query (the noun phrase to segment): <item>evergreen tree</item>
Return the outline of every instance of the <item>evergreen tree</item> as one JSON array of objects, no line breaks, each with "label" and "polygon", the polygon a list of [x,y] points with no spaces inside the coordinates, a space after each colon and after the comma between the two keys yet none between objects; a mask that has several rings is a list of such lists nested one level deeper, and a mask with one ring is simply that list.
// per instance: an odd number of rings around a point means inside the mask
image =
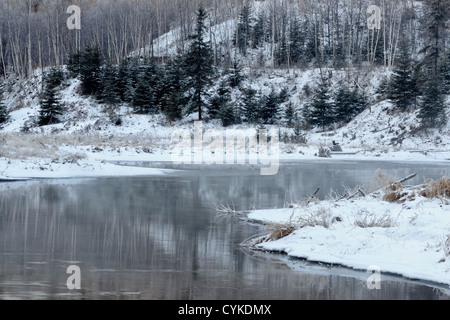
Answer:
[{"label": "evergreen tree", "polygon": [[253,28],[253,39],[252,48],[255,49],[263,45],[263,44],[265,40],[264,31],[265,19],[264,15],[264,11],[261,11],[261,12],[254,27]]},{"label": "evergreen tree", "polygon": [[61,116],[63,111],[61,103],[59,98],[56,92],[56,89],[51,86],[47,85],[40,102],[39,125],[42,126],[54,124],[61,122],[59,118]]},{"label": "evergreen tree", "polygon": [[64,79],[64,73],[61,69],[53,67],[50,70],[45,76],[44,78],[44,82],[45,82],[47,87],[55,88],[59,86],[63,83]]},{"label": "evergreen tree", "polygon": [[169,62],[166,68],[166,73],[164,89],[165,94],[163,97],[162,111],[166,116],[169,121],[173,121],[182,118],[182,114],[183,108],[187,103],[186,98],[184,93],[185,91],[185,79],[182,66],[179,62],[182,59],[177,59]]},{"label": "evergreen tree", "polygon": [[398,56],[396,62],[396,66],[390,79],[389,87],[387,97],[390,99],[397,109],[404,111],[414,102],[417,94],[417,89],[416,80],[414,76],[413,62],[410,56],[409,48],[406,40],[401,40]]},{"label": "evergreen tree", "polygon": [[185,59],[185,72],[188,79],[188,87],[193,90],[192,99],[192,107],[190,111],[197,110],[200,122],[202,119],[202,110],[204,106],[203,97],[205,95],[207,87],[211,85],[212,81],[211,79],[214,74],[213,61],[213,52],[210,44],[204,41],[204,35],[206,31],[205,22],[207,15],[205,10],[201,5],[198,10],[197,17],[196,33],[191,38],[192,41],[186,54]]},{"label": "evergreen tree", "polygon": [[279,103],[283,103],[288,101],[290,96],[289,92],[287,87],[283,87],[280,91],[278,95],[278,99]]},{"label": "evergreen tree", "polygon": [[440,79],[435,76],[428,81],[420,106],[420,110],[418,116],[421,121],[422,126],[427,128],[430,127],[439,127],[447,122],[445,110],[446,106],[445,104],[445,100],[442,94],[440,85],[441,85]]},{"label": "evergreen tree", "polygon": [[377,88],[375,93],[381,97],[382,99],[386,99],[388,94],[390,82],[388,77],[383,77],[378,87]]},{"label": "evergreen tree", "polygon": [[306,105],[304,109],[304,115],[305,119],[309,124],[314,125],[321,126],[324,132],[326,127],[334,122],[334,118],[333,105],[330,101],[330,98],[328,84],[324,81],[318,85],[315,91],[315,95],[311,104]]},{"label": "evergreen tree", "polygon": [[334,101],[334,122],[340,122],[347,123],[351,120],[358,114],[364,110],[367,105],[367,100],[364,94],[359,93],[357,89],[351,90],[348,87],[342,86],[338,89]]},{"label": "evergreen tree", "polygon": [[440,67],[440,75],[442,79],[442,87],[443,93],[448,94],[450,94],[450,50],[449,50],[446,55],[445,55]]},{"label": "evergreen tree", "polygon": [[140,114],[146,114],[155,113],[157,109],[155,103],[155,96],[152,88],[150,85],[145,73],[143,73],[138,80],[137,87],[135,88],[132,103],[133,108],[135,113]]},{"label": "evergreen tree", "polygon": [[232,66],[231,72],[229,78],[229,84],[232,88],[236,88],[240,86],[244,78],[244,77],[242,74],[242,68],[239,64],[239,62],[235,59],[233,63],[233,68]]},{"label": "evergreen tree", "polygon": [[241,11],[239,16],[239,20],[236,32],[234,36],[234,41],[235,45],[239,48],[239,52],[246,57],[247,52],[247,48],[249,43],[251,34],[250,19],[250,14],[251,14],[249,5],[244,5]]},{"label": "evergreen tree", "polygon": [[222,110],[226,110],[231,100],[230,89],[226,81],[222,79],[219,84],[219,86],[214,96],[210,98],[209,103],[207,107],[209,117],[213,119],[215,118],[222,117]]},{"label": "evergreen tree", "polygon": [[98,47],[89,47],[81,54],[80,61],[80,73],[82,84],[82,91],[84,95],[90,95],[97,94],[101,88],[101,70],[102,60],[100,51]]},{"label": "evergreen tree", "polygon": [[243,90],[243,94],[240,103],[240,107],[241,113],[244,119],[249,123],[257,123],[260,119],[259,114],[260,100],[257,94],[257,91],[249,87]]},{"label": "evergreen tree", "polygon": [[164,90],[164,77],[165,79],[164,71],[152,58],[150,61],[145,63],[143,67],[145,69],[144,73],[144,77],[148,84],[151,89],[153,96],[154,101],[154,105],[157,109],[161,109],[163,102],[163,97],[165,93]]},{"label": "evergreen tree", "polygon": [[303,23],[303,29],[305,33],[305,43],[304,56],[304,60],[303,64],[306,66],[312,62],[316,63],[320,61],[318,48],[320,47],[320,37],[316,39],[315,28],[312,24],[308,20]]},{"label": "evergreen tree", "polygon": [[70,76],[73,77],[78,77],[81,71],[81,61],[82,53],[79,51],[77,51],[69,55],[68,59],[67,68],[70,73]]},{"label": "evergreen tree", "polygon": [[438,62],[442,51],[444,50],[445,46],[446,29],[448,29],[448,20],[450,17],[450,0],[424,0],[425,8],[425,14],[429,36],[431,40],[429,44],[426,45],[423,51],[427,53],[427,57],[425,59],[433,63],[432,67],[434,75],[437,76],[439,72],[438,67]]},{"label": "evergreen tree", "polygon": [[273,87],[271,91],[268,96],[264,96],[262,99],[262,107],[260,111],[260,118],[263,122],[265,124],[273,124],[276,122],[279,109],[279,99],[278,95],[275,91]]},{"label": "evergreen tree", "polygon": [[284,114],[285,124],[286,122],[287,127],[291,128],[294,126],[295,120],[295,111],[292,102],[290,102],[285,109]]},{"label": "evergreen tree", "polygon": [[281,38],[281,42],[278,46],[278,51],[277,49],[276,57],[277,65],[281,67],[284,66],[286,66],[288,62],[288,55],[287,44],[286,35],[284,34]]},{"label": "evergreen tree", "polygon": [[294,18],[290,25],[290,43],[289,48],[290,46],[289,54],[290,52],[290,59],[293,65],[300,63],[302,57],[304,53],[305,36],[302,30],[299,22],[297,18]]},{"label": "evergreen tree", "polygon": [[117,68],[108,62],[105,67],[103,71],[102,77],[103,89],[100,96],[100,99],[102,103],[112,106],[114,106],[120,103],[120,97],[117,86],[118,80],[118,73]]},{"label": "evergreen tree", "polygon": [[223,126],[226,127],[231,125],[236,124],[239,122],[239,117],[231,103],[226,103],[228,104],[223,105],[220,111],[220,118]]},{"label": "evergreen tree", "polygon": [[3,95],[4,93],[2,88],[0,86],[0,130],[6,122],[9,121],[10,118],[7,107],[4,103],[3,98],[4,98]]},{"label": "evergreen tree", "polygon": [[124,102],[131,103],[132,101],[134,89],[136,85],[138,77],[138,69],[137,64],[133,59],[133,62],[127,59],[122,60],[117,69],[116,90],[119,100]]}]

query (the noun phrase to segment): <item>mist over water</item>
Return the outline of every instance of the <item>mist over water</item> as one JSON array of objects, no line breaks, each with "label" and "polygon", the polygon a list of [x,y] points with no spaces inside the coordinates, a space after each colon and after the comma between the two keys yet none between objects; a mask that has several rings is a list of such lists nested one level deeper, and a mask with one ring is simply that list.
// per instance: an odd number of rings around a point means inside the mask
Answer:
[{"label": "mist over water", "polygon": [[[238,210],[282,207],[293,200],[310,195],[317,187],[321,187],[320,197],[327,195],[331,189],[337,190],[346,186],[362,185],[369,182],[378,167],[387,173],[394,170],[399,178],[417,172],[420,183],[424,177],[437,179],[446,165],[398,164],[379,162],[300,162],[281,163],[280,172],[275,176],[260,176],[258,168],[240,167],[187,167],[188,171],[181,171],[167,176],[60,180],[43,180],[25,184],[14,184],[0,192],[0,299],[240,299],[437,299],[447,297],[438,287],[382,274],[381,290],[368,290],[366,284],[367,274],[342,268],[319,265],[288,258],[284,255],[248,251],[238,245],[244,240],[266,230],[262,227],[219,215],[214,208],[218,201],[231,204]],[[78,265],[81,271],[81,290],[68,290],[66,268],[71,265]]]}]

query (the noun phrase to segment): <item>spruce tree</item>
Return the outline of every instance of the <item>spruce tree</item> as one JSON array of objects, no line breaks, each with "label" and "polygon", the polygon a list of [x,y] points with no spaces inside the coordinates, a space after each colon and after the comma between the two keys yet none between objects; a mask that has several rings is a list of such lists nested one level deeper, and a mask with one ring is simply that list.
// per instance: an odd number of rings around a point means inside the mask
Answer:
[{"label": "spruce tree", "polygon": [[110,63],[107,63],[103,70],[102,78],[103,88],[100,98],[101,102],[110,106],[114,106],[120,103],[120,97],[117,86],[118,81],[118,77],[117,68]]},{"label": "spruce tree", "polygon": [[429,36],[431,41],[427,44],[423,50],[427,55],[425,59],[432,62],[432,67],[434,75],[437,76],[439,72],[438,68],[438,64],[441,53],[445,47],[445,41],[446,31],[448,28],[448,20],[450,17],[450,0],[424,0],[425,8],[425,17]]},{"label": "spruce tree", "polygon": [[260,98],[259,98],[256,90],[249,87],[243,90],[243,94],[240,100],[239,106],[243,117],[248,123],[256,123],[260,121],[259,113],[260,103]]},{"label": "spruce tree", "polygon": [[44,77],[44,81],[48,87],[55,88],[59,86],[63,83],[64,79],[64,73],[61,69],[53,67],[50,70]]},{"label": "spruce tree", "polygon": [[264,11],[261,11],[261,12],[258,17],[257,21],[254,27],[253,28],[253,39],[252,48],[255,49],[263,45],[265,38],[264,34],[265,20]]},{"label": "spruce tree", "polygon": [[277,93],[275,92],[274,88],[272,88],[270,93],[262,98],[262,102],[261,104],[262,106],[260,110],[260,118],[263,122],[265,124],[273,124],[276,122],[279,109],[279,97]]},{"label": "spruce tree", "polygon": [[0,129],[3,128],[4,124],[9,121],[10,118],[7,107],[4,102],[3,100],[4,98],[4,92],[2,88],[0,86]]},{"label": "spruce tree", "polygon": [[132,77],[132,66],[128,59],[122,60],[117,69],[116,82],[116,90],[119,100],[125,102],[132,102],[132,96],[131,92],[133,89],[134,85]]},{"label": "spruce tree", "polygon": [[200,6],[197,13],[196,33],[191,36],[191,43],[185,57],[185,72],[188,79],[188,86],[192,91],[191,111],[198,110],[198,117],[201,122],[202,118],[202,110],[204,106],[203,97],[205,95],[207,87],[212,84],[212,76],[214,75],[213,58],[213,52],[210,44],[204,41],[204,37],[206,30],[205,21],[207,17],[207,14],[204,8]]},{"label": "spruce tree", "polygon": [[287,127],[291,128],[294,126],[295,120],[295,111],[292,102],[290,102],[287,106],[284,111],[284,117]]},{"label": "spruce tree", "polygon": [[367,99],[364,94],[359,92],[356,88],[352,90],[345,86],[341,86],[338,90],[335,96],[334,101],[334,122],[340,122],[347,123],[351,120],[358,114],[364,110],[367,104]]},{"label": "spruce tree", "polygon": [[80,61],[80,77],[82,84],[82,93],[85,95],[93,95],[98,93],[101,89],[101,71],[102,59],[100,51],[98,47],[89,47],[81,54]]},{"label": "spruce tree", "polygon": [[288,56],[287,41],[285,33],[281,38],[281,43],[279,43],[278,48],[276,55],[276,57],[277,65],[281,67],[284,66],[286,66],[288,62]]},{"label": "spruce tree", "polygon": [[158,65],[154,59],[152,59],[144,64],[145,69],[144,76],[147,82],[150,87],[153,94],[154,104],[157,109],[160,110],[163,102],[163,97],[165,93],[164,90],[164,79],[165,77],[164,70]]},{"label": "spruce tree", "polygon": [[230,73],[229,80],[229,84],[232,88],[236,88],[240,86],[244,78],[243,74],[242,73],[242,68],[236,58],[235,59],[233,62],[233,66]]},{"label": "spruce tree", "polygon": [[442,94],[441,87],[441,83],[439,77],[433,76],[428,82],[426,86],[422,100],[420,104],[420,110],[418,116],[421,121],[422,126],[426,128],[432,128],[439,127],[447,122],[445,110],[446,109],[445,100]]},{"label": "spruce tree", "polygon": [[55,124],[60,122],[60,117],[63,111],[60,101],[55,88],[51,86],[47,85],[40,101],[39,126],[43,126],[48,125]]},{"label": "spruce tree", "polygon": [[440,75],[442,79],[442,87],[443,93],[448,94],[450,94],[450,50],[449,50],[444,57],[440,67]]},{"label": "spruce tree", "polygon": [[[219,84],[216,94],[209,99],[209,103],[207,107],[208,115],[211,119],[216,119],[214,118],[222,117],[222,110],[227,108],[231,100],[230,89],[227,82],[223,78]],[[227,116],[230,114],[228,112]]]},{"label": "spruce tree", "polygon": [[227,103],[222,106],[222,107],[220,111],[220,118],[223,126],[225,127],[238,123],[238,116],[235,111],[231,103]]},{"label": "spruce tree", "polygon": [[315,91],[315,95],[311,104],[306,105],[304,109],[304,117],[307,122],[311,125],[316,125],[322,127],[324,132],[326,127],[334,122],[334,118],[333,105],[330,101],[329,88],[327,83],[324,81],[317,86]]},{"label": "spruce tree", "polygon": [[241,11],[239,16],[239,20],[236,32],[234,36],[234,42],[239,49],[239,52],[245,57],[247,53],[247,48],[249,43],[251,34],[250,19],[250,14],[251,14],[249,5],[244,5]]},{"label": "spruce tree", "polygon": [[135,113],[140,114],[148,114],[155,113],[156,109],[155,103],[155,99],[153,90],[149,84],[147,77],[143,73],[138,80],[137,87],[135,88],[132,103],[133,108]]},{"label": "spruce tree", "polygon": [[166,116],[169,121],[177,120],[182,118],[183,107],[187,104],[185,93],[185,79],[182,66],[180,63],[181,59],[176,59],[169,62],[166,67],[164,90],[165,93],[163,97],[162,110]]},{"label": "spruce tree", "polygon": [[294,18],[291,23],[289,32],[291,33],[289,37],[290,41],[289,48],[290,48],[289,52],[291,61],[293,65],[300,63],[302,57],[304,53],[305,36],[302,30],[298,19]]},{"label": "spruce tree", "polygon": [[70,73],[70,76],[75,78],[79,76],[81,71],[81,60],[82,54],[80,51],[76,51],[76,52],[70,54],[68,58],[67,68]]},{"label": "spruce tree", "polygon": [[390,79],[387,95],[388,99],[395,105],[395,107],[401,111],[405,111],[415,100],[417,93],[417,89],[416,80],[414,76],[413,62],[410,56],[410,49],[404,37],[400,44],[399,53],[396,62],[396,66]]}]

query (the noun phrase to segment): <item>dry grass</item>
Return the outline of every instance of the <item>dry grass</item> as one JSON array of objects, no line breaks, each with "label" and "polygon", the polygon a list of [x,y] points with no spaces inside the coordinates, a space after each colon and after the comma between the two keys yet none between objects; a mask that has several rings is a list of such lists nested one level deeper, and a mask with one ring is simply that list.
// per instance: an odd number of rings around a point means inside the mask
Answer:
[{"label": "dry grass", "polygon": [[372,180],[372,182],[369,187],[369,192],[373,192],[389,186],[392,186],[395,182],[399,180],[397,176],[394,174],[389,175],[384,173],[379,169],[377,169],[374,174]]},{"label": "dry grass", "polygon": [[302,215],[295,221],[291,217],[288,222],[280,224],[281,223],[274,223],[268,224],[269,233],[270,234],[266,236],[259,239],[258,243],[269,241],[273,241],[278,240],[292,234],[295,230],[310,226],[311,227],[321,226],[325,228],[329,228],[333,223],[337,222],[342,221],[342,217],[333,216],[330,208],[327,208],[322,206],[317,209],[313,211],[307,211]]},{"label": "dry grass", "polygon": [[406,192],[402,192],[402,190],[400,187],[399,189],[393,190],[386,189],[386,190],[382,198],[383,201],[386,201],[392,203],[403,203],[408,199],[405,197],[409,194]]},{"label": "dry grass", "polygon": [[388,228],[395,226],[396,223],[389,214],[385,214],[381,216],[378,216],[364,209],[362,209],[358,214],[358,215],[355,219],[355,220],[354,224],[359,227],[362,228],[371,228],[375,227]]},{"label": "dry grass", "polygon": [[322,206],[314,211],[309,211],[305,214],[299,217],[298,222],[299,227],[302,228],[309,226],[312,227],[321,226],[325,228],[329,228],[333,222],[342,220],[338,217],[333,217],[332,213],[330,208]]},{"label": "dry grass", "polygon": [[442,199],[442,197],[445,197],[450,198],[450,178],[445,176],[440,179],[441,180],[435,181],[431,179],[426,179],[423,188],[419,193],[421,196],[432,199],[437,198]]},{"label": "dry grass", "polygon": [[83,153],[86,151],[98,152],[103,150],[120,151],[120,148],[136,148],[136,150],[150,150],[154,145],[154,141],[148,137],[135,135],[125,136],[111,136],[107,137],[98,135],[64,134],[36,134],[14,133],[5,133],[0,135],[0,157],[4,157],[10,159],[17,159],[21,160],[31,158],[58,159],[62,156],[60,152],[61,148],[70,148],[79,149],[81,150],[71,151],[74,156],[68,158],[84,158]]},{"label": "dry grass", "polygon": [[270,234],[266,237],[265,237],[263,241],[275,241],[283,238],[293,233],[298,227],[289,221],[288,223],[282,224],[272,224],[268,225],[270,232]]}]

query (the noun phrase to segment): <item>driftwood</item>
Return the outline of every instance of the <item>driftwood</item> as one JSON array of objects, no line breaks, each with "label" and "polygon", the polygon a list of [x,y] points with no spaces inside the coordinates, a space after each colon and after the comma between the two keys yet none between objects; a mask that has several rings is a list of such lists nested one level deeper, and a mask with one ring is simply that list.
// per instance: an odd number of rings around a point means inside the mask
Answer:
[{"label": "driftwood", "polygon": [[402,183],[411,179],[415,177],[416,177],[417,173],[413,173],[415,174],[411,174],[411,175],[404,178],[400,180],[393,183],[392,185],[399,184],[397,183]]},{"label": "driftwood", "polygon": [[359,187],[358,190],[347,198],[347,200],[349,200],[358,194],[358,193],[362,195],[361,196],[365,197],[366,195]]},{"label": "driftwood", "polygon": [[[373,192],[371,193],[374,193],[381,190],[386,189],[394,185],[403,183],[415,177],[416,177],[417,173],[414,173],[404,178],[394,182],[388,186],[384,187]],[[358,194],[359,194],[363,197],[367,196],[366,195],[362,190],[361,188],[358,188],[358,190],[347,198],[347,200],[349,200],[356,196]],[[345,193],[345,195],[338,199],[337,201],[344,199],[347,195]]]},{"label": "driftwood", "polygon": [[315,192],[311,195],[306,204],[309,204],[315,197],[320,190],[320,187],[318,187]]}]

